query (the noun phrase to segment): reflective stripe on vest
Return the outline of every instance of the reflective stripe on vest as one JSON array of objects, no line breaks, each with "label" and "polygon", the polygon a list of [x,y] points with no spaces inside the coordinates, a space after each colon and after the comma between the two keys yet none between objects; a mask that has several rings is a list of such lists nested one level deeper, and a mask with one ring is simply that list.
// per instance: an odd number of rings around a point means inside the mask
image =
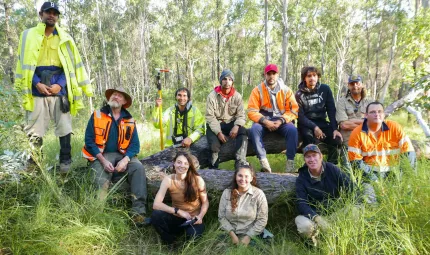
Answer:
[{"label": "reflective stripe on vest", "polygon": [[21,49],[20,58],[21,66],[21,70],[24,70],[24,57],[25,49],[26,45],[27,35],[30,29],[28,29],[24,31],[22,39]]}]

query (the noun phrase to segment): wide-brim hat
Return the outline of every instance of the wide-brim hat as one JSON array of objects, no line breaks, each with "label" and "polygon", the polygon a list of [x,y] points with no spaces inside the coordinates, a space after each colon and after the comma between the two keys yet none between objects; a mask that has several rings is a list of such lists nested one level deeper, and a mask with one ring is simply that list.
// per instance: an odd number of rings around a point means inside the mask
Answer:
[{"label": "wide-brim hat", "polygon": [[109,99],[114,92],[119,92],[123,94],[127,102],[127,103],[122,106],[124,108],[128,108],[130,107],[132,103],[132,99],[130,95],[126,93],[126,92],[122,86],[121,87],[114,89],[107,89],[105,93],[106,99],[109,100]]}]

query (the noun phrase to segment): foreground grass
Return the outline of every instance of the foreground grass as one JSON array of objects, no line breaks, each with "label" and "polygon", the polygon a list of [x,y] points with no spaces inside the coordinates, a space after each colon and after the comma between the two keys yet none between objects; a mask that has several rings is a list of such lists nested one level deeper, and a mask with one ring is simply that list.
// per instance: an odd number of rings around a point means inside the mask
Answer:
[{"label": "foreground grass", "polygon": [[[42,166],[42,170],[33,176],[22,179],[21,184],[13,183],[3,184],[0,188],[0,247],[15,254],[165,254],[170,251],[161,244],[152,227],[136,228],[131,222],[128,216],[129,201],[123,193],[113,192],[106,203],[99,202],[91,185],[87,168],[80,167],[66,177],[56,176],[54,171],[47,171]],[[420,161],[417,176],[410,170],[405,172],[403,178],[389,181],[383,181],[375,185],[379,199],[379,205],[375,207],[362,206],[357,217],[348,212],[332,220],[332,229],[321,235],[319,248],[306,248],[303,240],[296,233],[294,222],[295,211],[293,198],[287,195],[270,207],[268,229],[276,235],[272,244],[248,248],[230,246],[227,242],[223,243],[218,237],[221,232],[218,228],[217,213],[218,197],[210,197],[210,209],[204,220],[207,228],[204,237],[197,242],[186,243],[177,252],[181,254],[428,254],[430,250],[430,226],[428,210],[430,203],[430,191],[428,186],[430,174],[425,167],[430,161]],[[354,202],[346,201],[347,206]],[[339,207],[345,207],[343,202]]]},{"label": "foreground grass", "polygon": [[[161,243],[153,227],[136,228],[128,218],[129,200],[125,194],[114,190],[104,204],[98,201],[91,183],[86,161],[79,156],[83,143],[83,130],[76,132],[72,139],[73,157],[73,171],[66,177],[57,176],[52,167],[59,160],[52,156],[40,162],[40,171],[24,175],[19,183],[0,183],[0,254],[165,254],[170,251]],[[220,230],[217,217],[218,201],[219,197],[214,195],[210,196],[210,209],[204,220],[206,227],[205,236],[197,242],[185,243],[176,253],[181,254],[426,254],[430,253],[430,219],[428,211],[430,206],[430,174],[426,167],[430,161],[421,160],[416,175],[407,170],[402,179],[380,182],[375,185],[380,205],[374,207],[364,206],[360,208],[358,216],[348,212],[332,220],[332,227],[328,232],[321,235],[318,248],[308,248],[296,232],[293,219],[296,215],[293,197],[287,194],[269,207],[269,223],[267,227],[276,236],[271,244],[248,248],[234,247],[219,239]],[[140,158],[152,154],[159,150],[156,130],[147,125],[140,128],[141,151]],[[51,135],[46,136],[44,150],[45,155],[57,155],[59,150],[58,139]],[[285,155],[269,155],[269,159],[275,172],[283,172],[285,161]],[[233,169],[233,162],[225,162],[220,167],[227,169]],[[348,200],[338,205],[340,208],[352,206],[353,202]],[[302,155],[296,157],[296,168],[303,164]],[[249,161],[255,166],[259,165],[256,157],[250,157]],[[85,126],[86,119],[73,124],[79,126]],[[11,137],[11,142],[15,141],[16,137]]]}]

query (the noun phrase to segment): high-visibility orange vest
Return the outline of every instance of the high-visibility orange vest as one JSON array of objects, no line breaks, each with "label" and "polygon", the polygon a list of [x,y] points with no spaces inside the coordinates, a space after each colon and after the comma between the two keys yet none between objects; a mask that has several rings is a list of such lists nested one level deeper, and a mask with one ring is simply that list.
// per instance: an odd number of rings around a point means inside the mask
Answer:
[{"label": "high-visibility orange vest", "polygon": [[349,161],[359,160],[363,160],[367,165],[372,166],[373,171],[386,172],[390,170],[390,166],[397,164],[399,155],[403,153],[412,152],[414,151],[411,141],[400,125],[393,121],[385,120],[382,125],[382,130],[378,135],[377,139],[368,132],[367,121],[366,119],[362,124],[354,129],[351,134],[348,145],[348,153]]},{"label": "high-visibility orange vest", "polygon": [[[101,110],[96,110],[93,115],[94,117],[94,126],[95,142],[99,149],[101,154],[104,151],[106,142],[107,142],[111,126],[113,120],[111,116],[100,111]],[[134,130],[135,126],[135,122],[133,118],[126,119],[122,118],[118,126],[118,151],[123,154],[125,154],[130,144]],[[91,161],[96,160],[96,157],[92,155],[87,151],[85,145],[82,150],[83,157]]]}]

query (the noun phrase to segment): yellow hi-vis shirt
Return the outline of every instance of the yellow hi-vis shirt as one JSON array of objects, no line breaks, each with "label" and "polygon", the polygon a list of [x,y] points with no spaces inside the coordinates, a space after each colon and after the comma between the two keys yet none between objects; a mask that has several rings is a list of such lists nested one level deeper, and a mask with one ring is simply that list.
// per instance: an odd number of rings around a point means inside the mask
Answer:
[{"label": "yellow hi-vis shirt", "polygon": [[56,30],[48,36],[44,35],[41,46],[40,51],[39,58],[38,56],[37,66],[56,66],[62,68],[62,66],[58,53],[58,49],[60,41],[60,38],[57,31]]}]

